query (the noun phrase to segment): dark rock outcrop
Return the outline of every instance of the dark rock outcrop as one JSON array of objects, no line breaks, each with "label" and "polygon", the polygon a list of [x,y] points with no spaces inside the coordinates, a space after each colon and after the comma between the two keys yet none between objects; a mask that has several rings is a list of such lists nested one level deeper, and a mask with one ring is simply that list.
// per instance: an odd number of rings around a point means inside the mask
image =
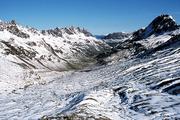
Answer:
[{"label": "dark rock outcrop", "polygon": [[11,33],[19,37],[24,38],[29,38],[30,36],[26,33],[23,32],[18,29],[16,25],[11,25],[7,27],[7,30]]}]

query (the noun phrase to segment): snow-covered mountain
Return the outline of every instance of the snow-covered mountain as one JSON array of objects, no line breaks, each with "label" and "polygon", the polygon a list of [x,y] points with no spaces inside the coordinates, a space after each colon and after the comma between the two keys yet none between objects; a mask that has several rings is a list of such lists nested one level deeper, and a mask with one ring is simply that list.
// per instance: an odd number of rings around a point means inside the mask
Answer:
[{"label": "snow-covered mountain", "polygon": [[[113,62],[128,58],[131,58],[137,55],[144,53],[143,55],[149,51],[150,51],[157,48],[156,47],[160,46],[171,40],[171,38],[175,37],[179,34],[180,30],[180,28],[172,17],[173,16],[165,15],[161,15],[157,17],[147,26],[148,27],[142,28],[132,33],[126,33],[128,37],[124,37],[119,39],[105,39],[104,41],[108,44],[113,47],[112,51],[111,52],[107,52],[108,55],[100,54],[100,59],[102,62],[102,57],[104,62]],[[105,60],[104,57],[104,55],[105,56]],[[109,56],[111,57],[106,57]]]},{"label": "snow-covered mountain", "polygon": [[111,48],[109,46],[93,37],[89,32],[83,29],[73,27],[60,29],[60,28],[39,31],[33,28],[24,27],[20,25],[16,24],[15,20],[10,22],[0,22],[0,45],[1,47],[0,52],[0,56],[5,58],[22,66],[28,68],[45,69],[61,71],[64,70],[75,69],[80,68],[87,65],[93,61],[95,61],[93,58],[100,53],[101,53]]},{"label": "snow-covered mountain", "polygon": [[[85,30],[73,27],[61,29],[59,28],[42,31],[18,25],[13,21],[9,23],[1,22],[0,41],[0,101],[0,119],[37,120],[37,119],[48,120],[137,120],[157,120],[168,119],[176,120],[180,119],[180,42],[180,29],[173,18],[168,15],[161,15],[156,18],[146,27],[129,34],[126,38],[121,38],[98,40]],[[44,59],[41,59],[41,55],[44,55]],[[55,51],[60,49],[62,52]],[[61,62],[56,62],[57,59]],[[88,67],[82,67],[88,65]]]}]

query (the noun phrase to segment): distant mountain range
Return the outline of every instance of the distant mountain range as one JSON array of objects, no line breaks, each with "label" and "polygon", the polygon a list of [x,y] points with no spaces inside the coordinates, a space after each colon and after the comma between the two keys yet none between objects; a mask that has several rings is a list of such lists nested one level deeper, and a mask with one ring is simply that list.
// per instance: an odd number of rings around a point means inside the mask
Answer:
[{"label": "distant mountain range", "polygon": [[[90,33],[84,29],[77,28],[73,27],[67,28],[58,28],[47,30],[38,31],[37,29],[24,27],[20,25],[16,24],[15,20],[10,22],[0,22],[0,32],[1,36],[0,37],[1,51],[1,55],[9,60],[17,63],[27,68],[37,68],[55,70],[61,71],[71,69],[76,69],[85,65],[92,61],[95,56],[103,51],[110,49],[110,47],[101,41],[98,40]],[[8,57],[11,56],[11,58]]]}]

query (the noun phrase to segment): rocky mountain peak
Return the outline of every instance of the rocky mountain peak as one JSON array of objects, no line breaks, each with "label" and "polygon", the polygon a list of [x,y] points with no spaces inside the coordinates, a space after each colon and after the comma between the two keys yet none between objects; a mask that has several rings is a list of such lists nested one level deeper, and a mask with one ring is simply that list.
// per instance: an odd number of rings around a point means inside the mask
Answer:
[{"label": "rocky mountain peak", "polygon": [[168,15],[161,15],[157,17],[144,29],[140,29],[133,34],[136,39],[143,39],[148,37],[152,35],[153,34],[157,35],[160,34],[164,34],[162,33],[172,31],[178,29],[178,26],[172,16]]},{"label": "rocky mountain peak", "polygon": [[175,21],[172,17],[173,16],[167,15],[161,15],[157,17],[150,23],[150,25],[145,29],[148,29],[148,27],[152,27],[154,33],[160,33],[170,31],[177,29],[177,25],[178,26]]},{"label": "rocky mountain peak", "polygon": [[82,33],[86,36],[92,36],[92,34],[83,28],[84,29],[82,29],[78,27],[71,26],[71,27],[60,28],[56,27],[55,29],[43,30],[42,29],[42,34],[50,34],[56,37],[61,37],[64,35],[62,34],[66,34],[70,35]]},{"label": "rocky mountain peak", "polygon": [[13,20],[9,22],[0,22],[0,31],[2,31],[6,30],[15,35],[22,38],[29,38],[30,36],[26,33],[25,33],[21,30],[19,28],[19,24],[18,26],[15,20]]},{"label": "rocky mountain peak", "polygon": [[11,22],[10,23],[14,25],[16,25],[16,21],[15,20],[11,20]]}]

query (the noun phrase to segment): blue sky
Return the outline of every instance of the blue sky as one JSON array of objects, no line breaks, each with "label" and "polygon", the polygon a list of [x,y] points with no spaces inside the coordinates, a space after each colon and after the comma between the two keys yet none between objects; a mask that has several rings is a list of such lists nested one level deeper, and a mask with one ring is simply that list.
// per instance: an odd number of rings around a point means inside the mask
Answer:
[{"label": "blue sky", "polygon": [[26,25],[40,29],[45,29],[59,27],[74,26],[78,26],[83,27],[95,34],[106,34],[111,32],[122,31],[129,32],[145,26],[151,22],[155,17],[161,14],[169,14],[174,17],[178,24],[180,24],[180,0],[0,0],[0,19],[6,21],[14,19],[19,23],[23,25]]}]

